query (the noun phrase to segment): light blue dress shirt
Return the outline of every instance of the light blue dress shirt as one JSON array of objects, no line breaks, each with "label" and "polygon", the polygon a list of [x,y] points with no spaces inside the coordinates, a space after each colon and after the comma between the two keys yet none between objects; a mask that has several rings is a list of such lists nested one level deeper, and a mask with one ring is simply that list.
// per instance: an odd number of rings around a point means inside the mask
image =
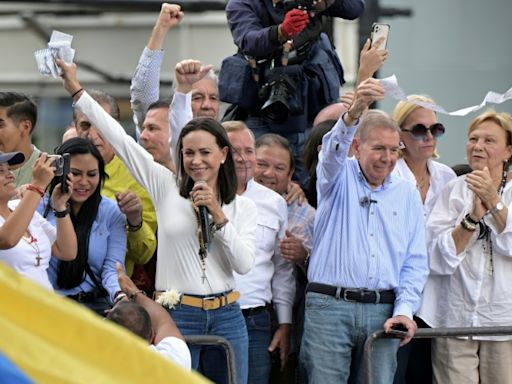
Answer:
[{"label": "light blue dress shirt", "polygon": [[365,288],[373,290],[383,290],[394,289],[396,296],[393,316],[404,315],[412,318],[412,314],[418,309],[421,301],[421,293],[428,274],[428,265],[422,203],[414,185],[391,174],[386,179],[382,185],[373,190],[369,186],[356,159],[347,157],[357,126],[347,128],[341,117],[331,131],[324,136],[317,169],[318,178],[317,185],[318,199],[319,203],[315,222],[313,251],[309,262],[308,281],[349,288]]},{"label": "light blue dress shirt", "polygon": [[[126,221],[125,217],[118,208],[117,203],[109,199],[102,197],[96,218],[93,223],[89,238],[89,244],[88,263],[99,284],[101,284],[107,291],[112,302],[116,292],[121,290],[118,281],[116,267],[116,261],[124,266],[126,249]],[[98,290],[91,278],[87,275],[82,283],[76,287],[67,290],[61,289],[57,286],[57,275],[58,259],[52,257],[48,271],[49,278],[56,292],[65,296],[77,294],[81,292],[90,292]],[[55,217],[51,211],[46,219],[55,226]],[[44,204],[40,204],[38,211],[43,215],[44,208]]]}]

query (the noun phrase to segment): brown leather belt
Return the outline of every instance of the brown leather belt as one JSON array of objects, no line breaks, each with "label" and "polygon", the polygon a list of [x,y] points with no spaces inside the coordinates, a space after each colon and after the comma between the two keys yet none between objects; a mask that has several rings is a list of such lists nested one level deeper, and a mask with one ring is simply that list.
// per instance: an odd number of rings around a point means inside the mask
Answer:
[{"label": "brown leather belt", "polygon": [[[180,298],[180,304],[200,308],[204,310],[214,310],[223,307],[236,301],[240,298],[240,293],[237,291],[232,291],[225,294],[220,294],[203,297],[199,297],[182,294]],[[165,292],[163,291],[155,291],[154,296],[155,300]]]}]

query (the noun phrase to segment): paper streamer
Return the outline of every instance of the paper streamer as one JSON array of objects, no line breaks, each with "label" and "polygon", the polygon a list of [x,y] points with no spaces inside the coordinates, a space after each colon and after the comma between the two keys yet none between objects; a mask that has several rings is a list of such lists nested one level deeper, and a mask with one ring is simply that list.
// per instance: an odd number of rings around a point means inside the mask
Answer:
[{"label": "paper streamer", "polygon": [[[453,116],[465,116],[484,107],[487,103],[500,104],[508,100],[512,99],[512,88],[503,94],[492,91],[488,91],[484,99],[479,105],[463,108],[452,112],[448,112],[442,107],[436,104],[411,100],[410,102],[412,103],[442,114]],[[379,79],[387,95],[398,101],[407,100],[407,95],[398,84],[397,76],[393,75],[383,79]]]}]

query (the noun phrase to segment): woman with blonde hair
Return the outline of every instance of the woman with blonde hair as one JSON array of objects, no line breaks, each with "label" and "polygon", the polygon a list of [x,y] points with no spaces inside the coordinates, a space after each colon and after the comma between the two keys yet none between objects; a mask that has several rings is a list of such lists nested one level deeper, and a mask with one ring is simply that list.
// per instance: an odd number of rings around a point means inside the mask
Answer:
[{"label": "woman with blonde hair", "polygon": [[[468,130],[467,159],[473,171],[450,182],[439,196],[427,221],[427,237],[430,261],[430,275],[424,290],[424,298],[419,314],[431,327],[482,327],[511,325],[512,319],[512,285],[509,280],[512,275],[512,220],[509,216],[512,197],[509,167],[512,155],[512,117],[506,113],[500,113],[490,110],[474,119]],[[512,335],[465,338],[436,338],[432,342],[433,383],[509,383],[512,376]]]},{"label": "woman with blonde hair", "polygon": [[[400,101],[396,106],[393,112],[393,117],[401,129],[400,135],[402,148],[400,157],[396,164],[394,172],[403,178],[411,181],[416,185],[424,206],[424,217],[428,216],[438,196],[448,182],[456,177],[454,171],[447,166],[434,160],[439,157],[437,153],[437,140],[445,133],[445,128],[438,120],[435,112],[413,102],[434,103],[431,98],[421,95],[409,95],[407,101]],[[411,343],[398,351],[398,365],[395,377],[395,384],[399,384],[407,382],[422,383],[431,383],[430,339],[413,339]],[[428,327],[421,318],[415,317],[419,328]]]},{"label": "woman with blonde hair", "polygon": [[406,101],[401,101],[396,105],[392,116],[401,129],[401,141],[403,145],[401,157],[397,162],[394,171],[403,178],[408,179],[415,183],[423,201],[425,215],[426,217],[432,208],[437,196],[448,182],[456,177],[455,173],[447,166],[432,159],[439,158],[437,151],[437,141],[445,132],[445,127],[437,121],[437,117],[434,111],[413,103],[415,101],[429,103],[435,103],[429,97],[421,95],[409,95]]}]

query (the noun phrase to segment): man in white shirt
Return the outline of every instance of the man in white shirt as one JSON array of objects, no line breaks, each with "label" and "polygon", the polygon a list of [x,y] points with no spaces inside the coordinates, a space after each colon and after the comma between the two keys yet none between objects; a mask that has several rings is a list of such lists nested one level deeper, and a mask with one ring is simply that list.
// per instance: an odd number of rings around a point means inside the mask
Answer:
[{"label": "man in white shirt", "polygon": [[119,284],[126,297],[131,300],[121,299],[109,313],[106,318],[126,328],[149,342],[151,348],[189,371],[191,368],[191,355],[184,338],[168,313],[162,306],[145,296],[144,292],[138,288],[128,276],[124,272],[121,265],[118,262],[116,266],[117,270]]},{"label": "man in white shirt", "polygon": [[[238,194],[248,197],[255,202],[258,210],[256,243],[257,249],[253,270],[243,276],[235,274],[236,285],[241,294],[240,303],[246,322],[249,338],[249,383],[268,383],[271,367],[271,353],[278,348],[283,366],[288,355],[293,303],[295,292],[292,264],[282,258],[279,245],[287,227],[287,202],[278,194],[262,185],[255,182],[253,178],[256,161],[254,136],[244,123],[232,121],[223,123],[235,152],[234,158],[238,180]],[[279,326],[273,336],[271,330],[270,302],[273,303]]]}]

